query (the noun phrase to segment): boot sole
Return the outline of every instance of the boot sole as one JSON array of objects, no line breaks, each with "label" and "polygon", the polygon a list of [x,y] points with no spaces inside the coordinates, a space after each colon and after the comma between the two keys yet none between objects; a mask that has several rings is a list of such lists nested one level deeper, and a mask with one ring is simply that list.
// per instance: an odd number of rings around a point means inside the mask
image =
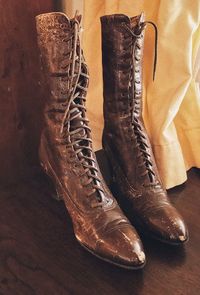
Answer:
[{"label": "boot sole", "polygon": [[183,246],[189,242],[189,237],[183,241],[179,242],[174,242],[166,240],[165,240],[154,235],[144,231],[144,233],[147,237],[148,236],[153,239],[165,244],[177,247],[178,246]]},{"label": "boot sole", "polygon": [[128,266],[114,262],[113,261],[106,258],[104,258],[101,256],[97,254],[86,246],[79,242],[78,238],[77,240],[81,246],[82,247],[88,252],[99,259],[103,261],[118,267],[129,270],[137,270],[141,269],[146,265],[146,261],[142,264],[138,266]]}]

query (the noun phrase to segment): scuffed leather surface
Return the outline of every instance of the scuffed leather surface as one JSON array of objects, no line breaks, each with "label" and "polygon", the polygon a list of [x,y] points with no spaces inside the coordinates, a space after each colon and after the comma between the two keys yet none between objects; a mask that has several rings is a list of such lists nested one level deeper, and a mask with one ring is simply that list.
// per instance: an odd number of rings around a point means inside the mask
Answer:
[{"label": "scuffed leather surface", "polygon": [[[105,123],[103,135],[103,145],[111,164],[115,181],[120,195],[126,198],[131,209],[133,217],[135,217],[143,229],[158,238],[168,242],[180,243],[187,240],[188,236],[186,227],[182,218],[174,207],[170,203],[165,189],[164,189],[159,176],[149,140],[142,119],[142,65],[144,34],[144,30],[142,30],[137,38],[132,36],[125,27],[126,24],[135,34],[139,31],[140,23],[140,15],[130,19],[124,15],[110,15],[101,18],[102,30],[102,52],[103,72],[104,94],[104,117]],[[153,172],[146,173],[148,169]]]},{"label": "scuffed leather surface", "polygon": [[[94,165],[98,170],[98,175],[101,180],[101,184],[104,194],[102,206],[93,207],[98,197],[95,193],[88,197],[92,187],[90,186],[86,187],[82,185],[88,176],[86,174],[82,177],[84,168],[71,147],[66,147],[64,143],[66,139],[60,134],[60,129],[63,118],[63,107],[62,103],[67,101],[71,90],[69,85],[74,86],[74,82],[70,75],[70,62],[69,57],[73,48],[73,20],[69,20],[64,14],[58,13],[39,15],[36,20],[38,36],[38,42],[45,71],[46,78],[48,81],[51,94],[46,101],[46,107],[44,113],[45,123],[41,139],[40,154],[41,163],[47,173],[53,181],[59,196],[63,198],[68,211],[72,219],[75,234],[78,241],[92,253],[112,262],[127,267],[136,267],[144,264],[145,258],[141,242],[135,230],[122,212],[106,185],[99,170],[97,162],[93,152]],[[83,73],[88,74],[88,69],[82,68]],[[88,83],[86,78],[85,87]]]}]

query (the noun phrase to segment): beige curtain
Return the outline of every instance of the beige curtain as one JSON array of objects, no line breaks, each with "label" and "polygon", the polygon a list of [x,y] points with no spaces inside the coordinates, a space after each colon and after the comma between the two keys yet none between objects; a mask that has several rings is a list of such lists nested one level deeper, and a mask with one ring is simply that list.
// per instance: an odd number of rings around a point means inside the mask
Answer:
[{"label": "beige curtain", "polygon": [[145,122],[151,141],[159,171],[163,181],[167,188],[175,186],[182,183],[187,179],[186,170],[193,166],[200,167],[200,95],[198,82],[200,81],[200,0],[156,0],[152,1],[146,0],[136,0],[132,1],[128,0],[86,0],[84,1],[76,1],[77,8],[82,9],[84,13],[84,21],[83,25],[84,29],[83,41],[85,57],[89,66],[90,74],[90,84],[87,103],[89,117],[91,122],[95,147],[97,149],[101,149],[101,135],[103,126],[102,105],[103,100],[102,87],[101,44],[100,21],[99,19],[101,15],[117,13],[122,13],[132,16],[139,14],[144,11],[147,19],[156,23],[159,32],[158,49],[158,62],[155,82],[152,81],[152,75],[154,44],[154,36],[153,32],[149,27],[146,31],[144,59],[144,110],[143,114]]},{"label": "beige curtain", "polygon": [[[84,4],[84,0],[62,0],[62,8],[65,13],[66,11],[66,13],[69,17],[73,17],[77,9],[79,12],[79,13],[83,15]],[[56,1],[58,0],[54,0]]]}]

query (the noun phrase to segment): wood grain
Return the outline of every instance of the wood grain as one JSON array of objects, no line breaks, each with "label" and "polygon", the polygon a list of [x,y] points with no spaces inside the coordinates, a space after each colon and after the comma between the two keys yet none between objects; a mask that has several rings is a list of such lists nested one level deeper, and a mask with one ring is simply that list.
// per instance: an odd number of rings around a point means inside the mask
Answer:
[{"label": "wood grain", "polygon": [[39,133],[41,118],[41,111],[46,90],[45,87],[41,87],[42,77],[39,61],[39,57],[36,40],[35,19],[35,15],[53,10],[53,0],[19,0],[15,1],[9,0],[6,1],[0,0],[0,9],[1,13],[0,24],[0,120],[0,161],[1,165],[0,174],[0,179],[2,182],[6,180],[15,178],[29,171],[30,166],[38,162],[37,157],[37,148],[39,137]]},{"label": "wood grain", "polygon": [[[200,188],[200,174],[193,169],[189,174],[189,179],[187,185],[179,187],[169,192],[171,197],[187,221],[190,232],[190,241],[183,247],[174,247],[162,244],[142,236],[147,256],[147,264],[144,270],[134,271],[126,271],[101,261],[85,251],[77,242],[74,237],[72,225],[63,203],[55,201],[52,197],[54,192],[43,173],[37,174],[34,179],[24,179],[24,182],[2,187],[0,199],[0,294],[7,295],[58,295],[62,294],[87,295],[105,295],[109,294],[116,295],[154,295],[158,294],[167,295],[195,295],[200,293],[200,254],[199,250],[200,238],[199,208],[200,204],[199,192]],[[103,166],[109,176],[106,166],[106,161],[100,152],[100,165]]]}]

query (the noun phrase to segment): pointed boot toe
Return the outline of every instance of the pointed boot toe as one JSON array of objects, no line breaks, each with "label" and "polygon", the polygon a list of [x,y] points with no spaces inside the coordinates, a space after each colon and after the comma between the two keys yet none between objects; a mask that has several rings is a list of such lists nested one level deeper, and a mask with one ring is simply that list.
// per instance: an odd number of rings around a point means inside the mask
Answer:
[{"label": "pointed boot toe", "polygon": [[132,226],[126,226],[124,227],[115,229],[103,236],[103,238],[98,240],[96,244],[96,252],[100,256],[104,257],[104,261],[105,260],[121,267],[129,269],[136,269],[143,268],[146,262],[145,254],[143,248],[142,244],[136,232]]},{"label": "pointed boot toe", "polygon": [[150,228],[153,236],[158,239],[169,244],[179,245],[182,244],[188,240],[188,231],[183,219],[177,211],[172,205],[169,205],[157,211],[156,211],[150,216],[149,217],[149,223],[148,228]]}]

